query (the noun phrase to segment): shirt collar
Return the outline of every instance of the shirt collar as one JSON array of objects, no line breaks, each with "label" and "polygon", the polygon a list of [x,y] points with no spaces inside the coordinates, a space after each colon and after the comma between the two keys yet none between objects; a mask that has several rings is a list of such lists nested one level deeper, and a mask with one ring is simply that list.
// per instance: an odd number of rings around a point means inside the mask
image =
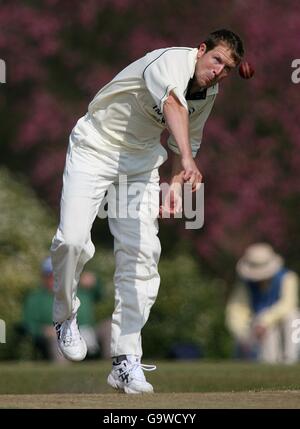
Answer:
[{"label": "shirt collar", "polygon": [[186,92],[186,97],[185,95],[186,100],[202,100],[206,99],[207,92],[207,88],[205,88],[191,94],[191,89],[193,81],[193,79],[190,79],[188,84]]},{"label": "shirt collar", "polygon": [[206,97],[210,95],[217,94],[218,92],[219,85],[218,83],[214,85],[211,87],[203,89],[195,93],[191,94],[190,93],[192,82],[193,77],[194,77],[197,58],[198,48],[193,48],[189,53],[189,60],[188,62],[189,66],[190,78],[186,91],[186,97],[185,95],[186,100],[202,100],[206,99]]}]

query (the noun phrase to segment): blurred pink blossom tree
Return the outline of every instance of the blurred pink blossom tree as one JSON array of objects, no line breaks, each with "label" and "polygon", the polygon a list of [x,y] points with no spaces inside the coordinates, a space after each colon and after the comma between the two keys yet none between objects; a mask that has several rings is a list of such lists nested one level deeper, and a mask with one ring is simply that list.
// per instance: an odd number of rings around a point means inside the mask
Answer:
[{"label": "blurred pink blossom tree", "polygon": [[[62,173],[69,134],[77,119],[85,113],[89,102],[96,92],[123,67],[149,50],[169,46],[197,46],[210,31],[221,27],[230,28],[239,33],[245,42],[247,58],[255,67],[255,77],[249,81],[240,80],[236,72],[222,86],[212,114],[206,126],[198,163],[205,177],[205,227],[197,232],[184,231],[182,222],[175,224],[179,234],[193,241],[200,257],[215,271],[224,274],[248,244],[257,240],[267,240],[286,255],[294,266],[300,268],[298,257],[300,246],[297,241],[300,231],[298,219],[300,182],[300,107],[299,98],[300,88],[291,81],[291,61],[299,56],[300,8],[298,1],[261,0],[256,2],[241,0],[198,1],[136,0],[88,0],[81,2],[51,0],[25,1],[12,0],[3,4],[0,10],[0,51],[7,64],[7,82],[0,92],[2,163],[6,163],[12,171],[17,170],[27,174],[36,190],[53,206],[58,206]],[[167,177],[170,163],[162,167],[162,176]],[[163,221],[162,230],[170,227]]]}]

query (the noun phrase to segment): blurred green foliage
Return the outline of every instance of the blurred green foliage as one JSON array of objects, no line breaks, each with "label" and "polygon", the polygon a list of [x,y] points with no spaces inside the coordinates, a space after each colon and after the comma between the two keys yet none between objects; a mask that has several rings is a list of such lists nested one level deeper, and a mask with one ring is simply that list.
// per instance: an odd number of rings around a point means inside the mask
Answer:
[{"label": "blurred green foliage", "polygon": [[[223,280],[210,278],[203,271],[192,254],[190,246],[186,241],[180,240],[179,244],[160,259],[159,268],[161,279],[160,290],[156,301],[151,311],[149,319],[142,332],[144,357],[168,357],[173,347],[178,345],[193,344],[201,352],[205,358],[223,358],[231,356],[232,348],[232,341],[224,325],[224,310],[225,306],[226,284]],[[86,265],[87,269],[94,270],[101,278],[105,286],[106,293],[103,300],[97,305],[96,312],[98,320],[110,317],[113,310],[114,298],[113,286],[114,260],[112,251],[97,246],[95,258]]]},{"label": "blurred green foliage", "polygon": [[230,356],[231,348],[231,340],[224,326],[224,311],[226,284],[222,279],[213,279],[204,274],[192,253],[187,242],[180,241],[174,249],[174,254],[162,259],[159,265],[159,269],[161,277],[161,285],[157,300],[153,307],[149,320],[143,331],[143,345],[145,356],[151,356],[168,357],[174,346],[187,345],[191,344],[195,345],[205,358],[220,358]]},{"label": "blurred green foliage", "polygon": [[[229,339],[223,324],[223,315],[225,283],[220,280],[212,280],[204,276],[195,260],[187,243],[182,241],[161,260],[159,267],[161,276],[161,285],[158,297],[150,315],[150,319],[143,331],[144,356],[153,356],[166,357],[174,343],[192,343],[200,347],[204,352],[205,357],[223,357],[228,355]],[[22,305],[25,295],[29,290],[38,286],[40,282],[40,264],[42,259],[48,255],[51,239],[55,230],[55,221],[52,211],[40,201],[23,179],[16,179],[5,169],[0,169],[0,176],[0,286],[1,297],[0,304],[0,318],[6,322],[7,332],[7,343],[0,345],[0,359],[29,359],[34,356],[32,344],[29,338],[20,340],[16,328],[21,319]],[[97,320],[110,317],[113,310],[114,301],[113,278],[115,264],[112,249],[97,246],[95,257],[86,265],[86,269],[93,270],[102,280],[105,290],[103,300],[95,307]]]},{"label": "blurred green foliage", "polygon": [[54,220],[49,209],[39,201],[33,191],[21,180],[14,179],[7,169],[1,168],[0,173],[0,289],[1,296],[0,305],[0,318],[6,322],[6,330],[7,344],[0,344],[0,359],[14,356],[15,323],[20,319],[22,302],[26,292],[29,288],[34,287],[39,283],[40,269],[40,261],[47,255],[54,229]]}]

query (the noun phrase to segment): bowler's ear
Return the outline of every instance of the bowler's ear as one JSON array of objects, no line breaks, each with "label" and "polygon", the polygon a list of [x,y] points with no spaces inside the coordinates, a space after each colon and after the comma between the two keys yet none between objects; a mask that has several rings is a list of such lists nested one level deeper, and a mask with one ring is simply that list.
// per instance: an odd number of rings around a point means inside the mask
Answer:
[{"label": "bowler's ear", "polygon": [[206,48],[207,48],[205,43],[201,43],[199,46],[198,51],[198,56],[201,57],[206,52]]}]

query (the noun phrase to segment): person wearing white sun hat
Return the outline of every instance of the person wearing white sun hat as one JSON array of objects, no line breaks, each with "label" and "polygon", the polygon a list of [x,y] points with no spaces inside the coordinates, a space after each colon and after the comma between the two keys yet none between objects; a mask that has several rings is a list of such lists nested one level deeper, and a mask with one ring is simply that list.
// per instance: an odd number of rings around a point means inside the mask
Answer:
[{"label": "person wearing white sun hat", "polygon": [[243,359],[256,360],[269,363],[295,363],[299,358],[299,344],[292,332],[296,327],[296,321],[300,319],[300,313],[298,307],[298,293],[299,283],[297,274],[285,267],[283,258],[275,252],[271,245],[264,243],[256,243],[249,246],[237,263],[236,268],[239,280],[230,297],[226,307],[226,323],[236,342],[236,356]]}]

